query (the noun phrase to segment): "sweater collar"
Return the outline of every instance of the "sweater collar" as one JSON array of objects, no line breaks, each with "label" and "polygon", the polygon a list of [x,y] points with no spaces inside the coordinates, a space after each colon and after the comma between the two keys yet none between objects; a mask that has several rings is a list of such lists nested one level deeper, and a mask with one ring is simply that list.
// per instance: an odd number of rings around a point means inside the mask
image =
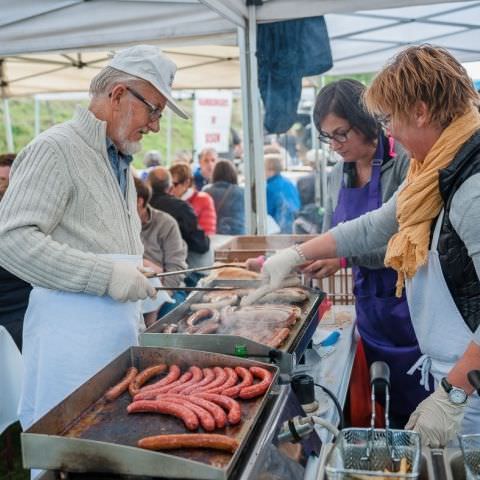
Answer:
[{"label": "sweater collar", "polygon": [[77,127],[77,133],[88,143],[98,151],[105,152],[106,146],[106,133],[107,123],[95,117],[95,115],[89,110],[83,107],[77,106],[74,114],[73,121]]}]

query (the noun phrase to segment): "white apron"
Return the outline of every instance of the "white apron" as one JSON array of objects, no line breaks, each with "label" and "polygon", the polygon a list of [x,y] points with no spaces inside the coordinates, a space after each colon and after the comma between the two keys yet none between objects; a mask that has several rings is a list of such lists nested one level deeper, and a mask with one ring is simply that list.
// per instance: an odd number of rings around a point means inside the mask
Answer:
[{"label": "white apron", "polygon": [[[423,354],[408,373],[412,374],[418,367],[422,373],[422,384],[428,377],[429,371],[434,378],[436,387],[444,376],[446,376],[465,351],[468,345],[473,339],[473,334],[468,327],[454,302],[444,278],[437,249],[438,242],[443,216],[442,211],[435,226],[431,249],[428,254],[428,260],[425,266],[418,269],[414,277],[406,282],[406,291],[412,322],[422,354]],[[461,434],[474,433],[480,433],[480,399],[476,393],[469,397],[462,426]]]},{"label": "white apron", "polygon": [[[138,345],[137,329],[140,312],[140,302],[119,303],[110,297],[60,291],[38,287],[34,287],[31,293],[23,328],[23,356],[25,372],[19,410],[19,416],[23,429],[27,428],[122,352],[132,345]],[[131,262],[141,266],[141,257],[130,255],[101,255],[113,260]]]}]

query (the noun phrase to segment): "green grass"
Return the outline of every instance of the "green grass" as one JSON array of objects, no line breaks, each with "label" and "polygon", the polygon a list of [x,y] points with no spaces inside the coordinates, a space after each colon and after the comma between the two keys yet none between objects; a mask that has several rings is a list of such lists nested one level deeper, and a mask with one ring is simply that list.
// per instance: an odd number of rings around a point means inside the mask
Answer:
[{"label": "green grass", "polygon": [[[5,480],[28,480],[30,477],[28,470],[23,469],[21,457],[20,434],[21,430],[18,422],[8,428],[0,437],[0,479]],[[7,434],[9,434],[13,444],[13,470],[7,470],[7,463],[4,456]]]}]

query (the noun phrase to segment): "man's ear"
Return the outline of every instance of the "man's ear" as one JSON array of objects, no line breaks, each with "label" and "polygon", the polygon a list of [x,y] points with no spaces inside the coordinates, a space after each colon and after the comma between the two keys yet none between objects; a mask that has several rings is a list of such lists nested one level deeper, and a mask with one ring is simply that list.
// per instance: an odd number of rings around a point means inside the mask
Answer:
[{"label": "man's ear", "polygon": [[137,197],[137,208],[139,208],[140,209],[144,207],[144,202],[143,198],[139,197]]},{"label": "man's ear", "polygon": [[122,97],[126,92],[127,91],[124,85],[120,84],[119,84],[114,87],[109,95],[111,105],[114,110],[118,110],[119,108],[120,102]]}]

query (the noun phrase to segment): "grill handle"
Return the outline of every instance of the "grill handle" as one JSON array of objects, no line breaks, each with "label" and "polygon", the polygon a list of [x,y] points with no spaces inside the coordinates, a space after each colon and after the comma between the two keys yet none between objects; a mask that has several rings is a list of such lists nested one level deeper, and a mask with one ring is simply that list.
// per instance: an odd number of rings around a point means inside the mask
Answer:
[{"label": "grill handle", "polygon": [[468,372],[467,376],[470,383],[475,389],[480,396],[480,370],[472,370]]}]

